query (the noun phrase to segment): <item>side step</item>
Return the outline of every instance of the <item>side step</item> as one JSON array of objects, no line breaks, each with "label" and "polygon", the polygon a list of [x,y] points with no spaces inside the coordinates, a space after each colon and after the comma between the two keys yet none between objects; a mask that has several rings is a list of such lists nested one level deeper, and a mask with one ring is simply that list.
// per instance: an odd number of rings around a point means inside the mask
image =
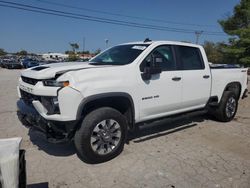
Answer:
[{"label": "side step", "polygon": [[217,102],[210,102],[209,105],[211,107],[218,107],[219,105],[219,103]]}]

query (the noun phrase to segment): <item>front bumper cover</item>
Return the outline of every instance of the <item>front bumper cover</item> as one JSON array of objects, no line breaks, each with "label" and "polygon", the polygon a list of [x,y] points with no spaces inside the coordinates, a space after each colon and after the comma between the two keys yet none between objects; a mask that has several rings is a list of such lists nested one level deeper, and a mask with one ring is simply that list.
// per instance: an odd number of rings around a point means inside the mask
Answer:
[{"label": "front bumper cover", "polygon": [[62,121],[64,122],[58,121],[54,121],[46,119],[41,115],[40,116],[41,113],[36,110],[39,107],[34,107],[34,105],[38,104],[33,102],[33,104],[29,105],[28,105],[21,99],[17,101],[17,110],[18,108],[17,114],[20,121],[24,120],[29,123],[29,127],[30,126],[37,129],[38,130],[43,133],[43,134],[49,142],[56,143],[65,142],[70,140],[73,138],[78,122],[76,121]]}]

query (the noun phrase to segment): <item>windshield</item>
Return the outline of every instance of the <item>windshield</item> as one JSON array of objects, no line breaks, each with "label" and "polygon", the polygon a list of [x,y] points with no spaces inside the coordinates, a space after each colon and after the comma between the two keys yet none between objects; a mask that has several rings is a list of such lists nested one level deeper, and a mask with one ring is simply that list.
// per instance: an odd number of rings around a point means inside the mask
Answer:
[{"label": "windshield", "polygon": [[129,45],[121,45],[113,47],[104,52],[92,59],[90,64],[95,65],[125,65],[130,63],[134,61],[149,45],[145,44],[138,44],[140,45],[135,44],[131,44]]}]

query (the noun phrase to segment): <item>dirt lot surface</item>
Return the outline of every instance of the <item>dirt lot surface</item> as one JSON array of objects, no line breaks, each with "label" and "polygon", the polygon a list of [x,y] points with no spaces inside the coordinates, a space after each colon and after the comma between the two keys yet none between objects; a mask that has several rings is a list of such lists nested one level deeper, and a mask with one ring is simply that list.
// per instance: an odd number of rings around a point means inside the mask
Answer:
[{"label": "dirt lot surface", "polygon": [[43,140],[36,131],[30,131],[20,123],[16,115],[16,107],[17,95],[16,88],[20,70],[12,70],[0,69],[0,138],[6,138],[20,136],[23,138],[22,147],[27,151],[26,155],[27,165],[27,177],[29,188],[37,188],[54,187],[58,188],[91,187],[115,187],[119,188],[126,187],[162,187],[179,188],[188,187],[192,188],[199,187],[228,187],[250,188],[250,97],[240,102],[239,109],[235,120],[229,123],[221,123],[209,119],[206,115],[196,116],[183,116],[173,119],[159,121],[149,125],[141,126],[139,131],[130,136],[129,144],[125,145],[124,151],[115,159],[105,163],[94,165],[87,164],[81,161],[77,156],[73,144],[61,145],[56,145],[50,144]]}]

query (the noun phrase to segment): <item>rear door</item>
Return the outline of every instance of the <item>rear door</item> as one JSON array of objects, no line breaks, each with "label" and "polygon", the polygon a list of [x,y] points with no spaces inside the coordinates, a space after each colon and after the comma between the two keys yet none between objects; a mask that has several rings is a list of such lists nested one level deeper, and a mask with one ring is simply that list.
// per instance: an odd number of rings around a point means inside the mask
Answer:
[{"label": "rear door", "polygon": [[200,48],[187,46],[175,46],[175,49],[177,56],[178,61],[180,65],[180,69],[182,70],[182,78],[183,82],[182,95],[182,109],[191,110],[201,108],[205,106],[210,96],[211,82],[211,76],[210,69],[207,62],[206,64],[203,59],[202,53],[205,53],[203,49],[201,53]]}]

